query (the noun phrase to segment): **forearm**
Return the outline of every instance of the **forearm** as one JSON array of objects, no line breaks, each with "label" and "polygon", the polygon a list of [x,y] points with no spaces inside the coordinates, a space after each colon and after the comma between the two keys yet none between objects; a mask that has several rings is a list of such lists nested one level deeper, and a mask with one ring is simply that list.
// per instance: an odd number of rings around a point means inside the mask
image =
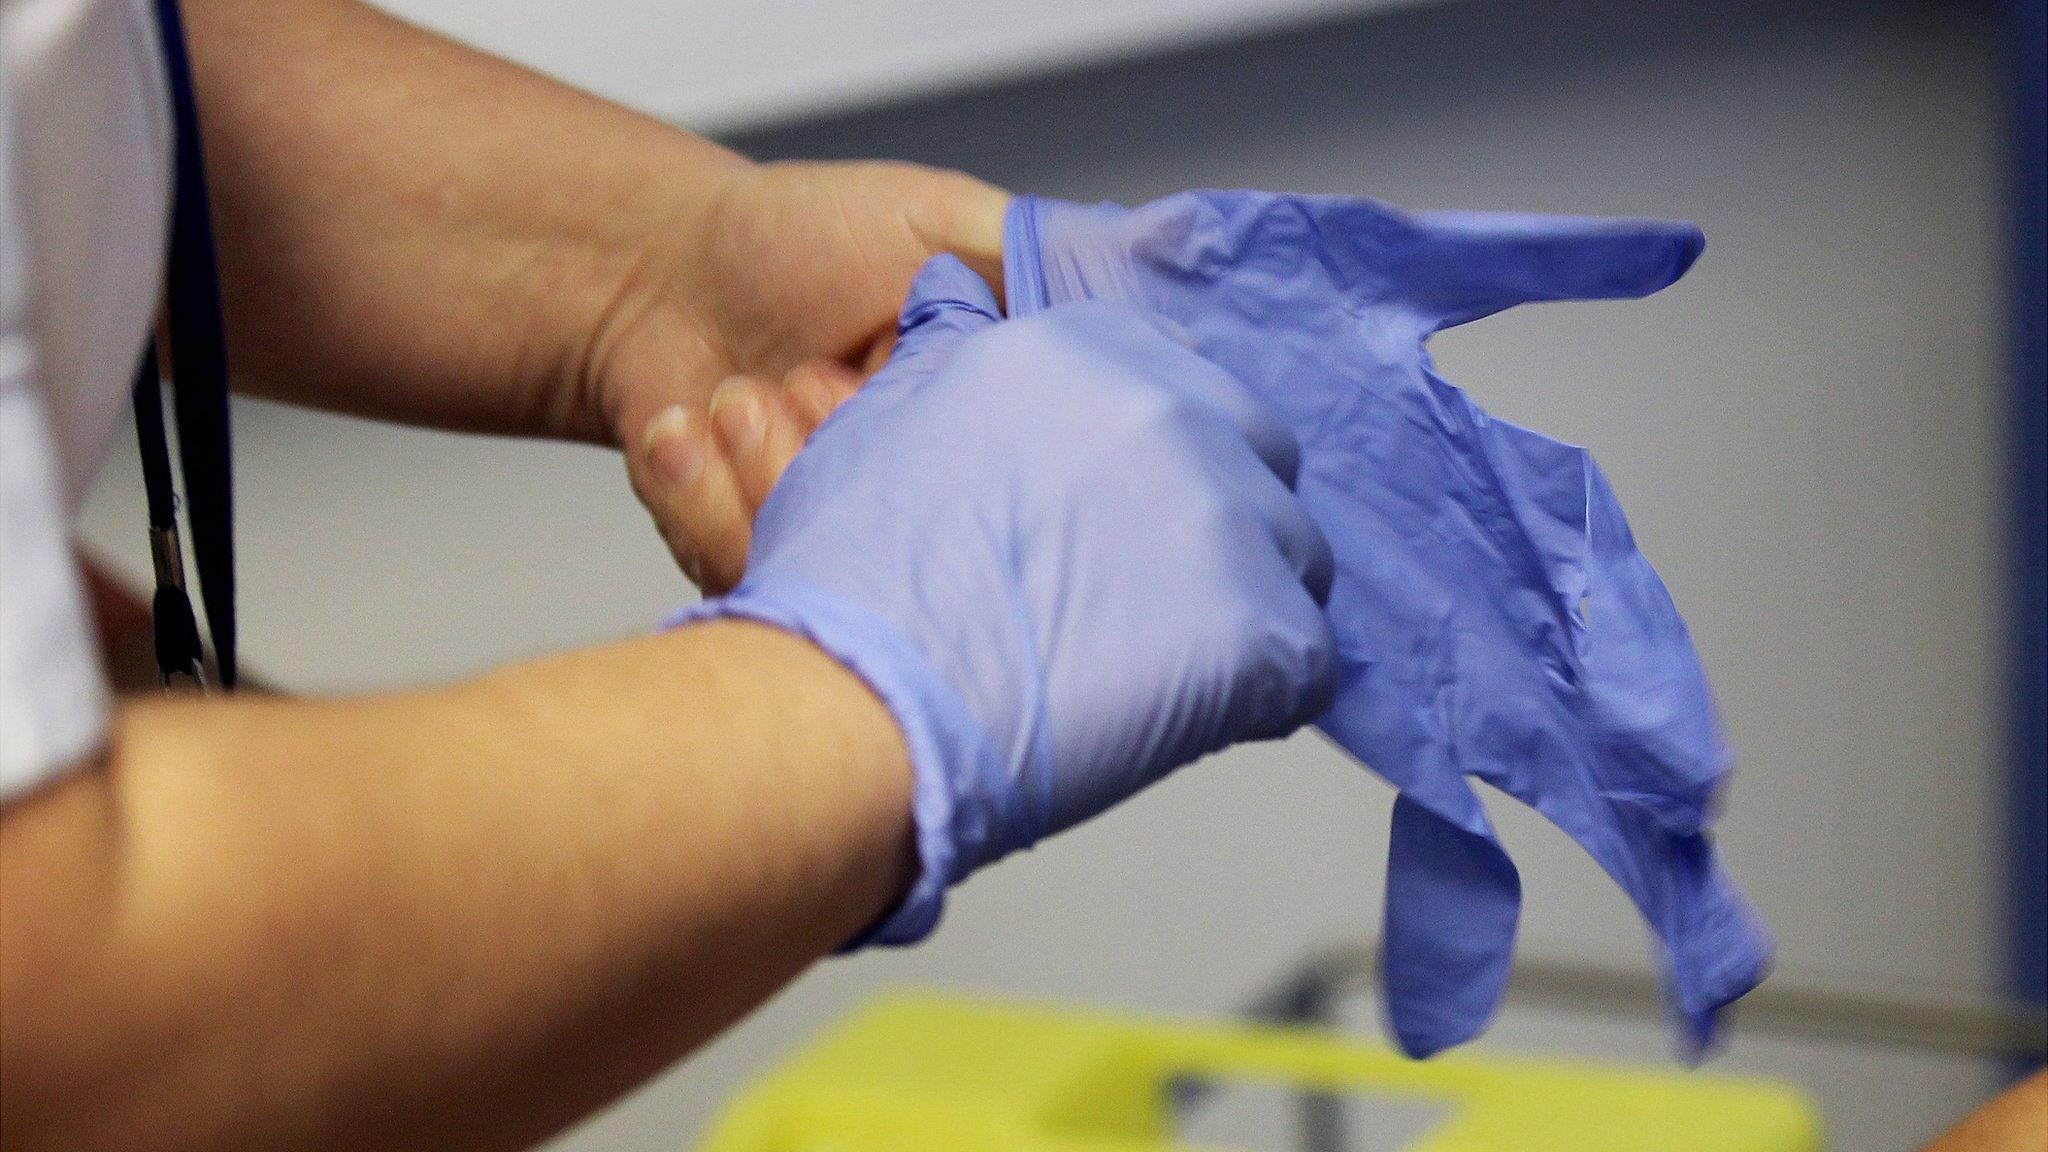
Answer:
[{"label": "forearm", "polygon": [[9,1147],[515,1147],[548,1133],[693,1048],[881,913],[909,880],[908,773],[894,725],[860,683],[803,642],[749,624],[717,624],[521,667],[451,690],[350,702],[165,702],[127,708],[108,765],[6,814],[0,856],[0,1037]]},{"label": "forearm", "polygon": [[604,357],[592,344],[635,322],[630,313],[660,280],[688,274],[675,258],[703,248],[692,234],[722,184],[747,162],[711,143],[410,26],[350,0],[187,0],[186,7],[223,268],[232,354],[245,388],[279,398],[368,415],[474,430],[601,439],[609,434],[585,377]]}]

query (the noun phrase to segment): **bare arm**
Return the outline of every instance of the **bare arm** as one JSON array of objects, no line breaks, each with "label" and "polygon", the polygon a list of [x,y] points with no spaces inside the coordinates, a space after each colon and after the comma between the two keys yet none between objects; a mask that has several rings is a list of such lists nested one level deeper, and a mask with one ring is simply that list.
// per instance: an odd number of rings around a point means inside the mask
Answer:
[{"label": "bare arm", "polygon": [[2048,1071],[2039,1071],[1990,1101],[1924,1148],[1921,1152],[2032,1152],[2048,1145]]},{"label": "bare arm", "polygon": [[[739,579],[757,497],[727,476],[726,453],[741,477],[778,473],[796,439],[771,432],[763,458],[707,437],[706,404],[716,384],[739,373],[804,393],[842,397],[886,351],[911,274],[932,254],[951,251],[1000,284],[1004,192],[961,174],[890,163],[755,164],[712,143],[431,34],[352,0],[187,0],[186,9],[213,194],[232,356],[242,388],[302,404],[455,429],[591,440],[625,449],[629,477],[681,564],[707,592],[722,592]],[[714,458],[695,483],[680,483],[652,461],[657,426]]]},{"label": "bare arm", "polygon": [[388,418],[489,431],[601,439],[607,432],[585,406],[577,375],[643,275],[670,276],[675,254],[697,249],[705,215],[720,186],[748,163],[725,149],[419,29],[352,0],[189,0],[185,5],[222,258],[233,354],[250,388],[282,398]]},{"label": "bare arm", "polygon": [[908,766],[889,716],[855,678],[802,641],[750,624],[714,624],[522,666],[447,690],[351,701],[166,701],[126,705],[106,764],[0,815],[0,1142],[11,1148],[360,1147],[516,1148],[555,1130],[695,1047],[883,912],[909,881]]},{"label": "bare arm", "polygon": [[407,24],[352,0],[187,0],[187,17],[222,255],[232,351],[253,388],[284,399],[388,418],[468,429],[638,444],[646,421],[669,403],[701,405],[717,382],[736,372],[776,376],[811,360],[868,366],[887,339],[912,273],[932,253],[951,250],[998,276],[1004,193],[962,175],[889,164],[757,165],[715,144]]}]

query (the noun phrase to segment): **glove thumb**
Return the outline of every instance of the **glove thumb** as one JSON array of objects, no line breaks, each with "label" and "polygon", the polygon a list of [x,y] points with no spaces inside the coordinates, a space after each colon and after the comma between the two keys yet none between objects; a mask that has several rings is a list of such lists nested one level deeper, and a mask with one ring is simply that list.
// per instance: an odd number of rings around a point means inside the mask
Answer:
[{"label": "glove thumb", "polygon": [[930,258],[916,274],[897,321],[898,341],[888,364],[898,372],[925,362],[934,365],[970,336],[999,322],[1000,308],[989,285],[955,256],[943,254]]}]

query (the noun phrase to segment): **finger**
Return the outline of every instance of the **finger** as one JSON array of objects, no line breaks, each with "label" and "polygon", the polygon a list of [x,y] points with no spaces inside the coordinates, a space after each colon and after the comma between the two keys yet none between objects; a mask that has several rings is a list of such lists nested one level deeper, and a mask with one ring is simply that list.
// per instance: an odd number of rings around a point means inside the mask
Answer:
[{"label": "finger", "polygon": [[[1190,349],[1186,330],[1176,323],[1107,300],[1057,304],[1051,311],[1061,313],[1061,322],[1074,329],[1088,332],[1098,347],[1122,349],[1126,363],[1143,368],[1156,382],[1203,410],[1217,414],[1238,431],[1260,459],[1290,489],[1297,483],[1301,456],[1299,440],[1282,417],[1239,378]],[[1034,318],[1016,323],[1035,324],[1050,321]]]},{"label": "finger", "polygon": [[1327,606],[1334,579],[1334,556],[1328,541],[1291,490],[1276,478],[1250,485],[1244,495],[1251,500],[1261,521],[1266,525],[1276,546],[1318,607]]},{"label": "finger", "polygon": [[737,584],[744,570],[751,531],[752,509],[746,505],[731,465],[708,422],[705,413],[676,404],[657,414],[646,427],[634,473],[635,486],[685,574],[708,596],[721,595]]},{"label": "finger", "polygon": [[859,358],[858,376],[865,379],[872,376],[887,364],[894,352],[898,337],[895,326],[891,325],[877,334],[876,338],[871,342],[865,354]]},{"label": "finger", "polygon": [[749,518],[760,507],[791,458],[802,446],[806,432],[783,399],[780,389],[747,377],[732,377],[715,389],[709,406],[710,418],[732,467],[732,473]]},{"label": "finger", "polygon": [[861,377],[854,369],[834,361],[819,360],[799,365],[786,374],[783,381],[784,401],[797,419],[806,438],[843,402],[857,391]]},{"label": "finger", "polygon": [[1002,314],[990,286],[956,257],[941,254],[927,261],[915,277],[900,314],[897,341],[888,364],[895,368],[948,353],[970,336],[996,324]]},{"label": "finger", "polygon": [[1004,276],[1004,244],[1006,215],[1012,200],[1010,192],[959,173],[940,173],[930,178],[939,194],[910,201],[911,228],[933,252],[951,252],[999,290]]},{"label": "finger", "polygon": [[1176,342],[1172,358],[1164,362],[1174,367],[1170,379],[1177,391],[1221,413],[1242,433],[1250,447],[1287,489],[1293,489],[1298,481],[1301,459],[1300,441],[1281,415],[1239,378]]},{"label": "finger", "polygon": [[1423,1058],[1469,1040],[1485,1029],[1496,1011],[1508,981],[1521,903],[1519,874],[1487,824],[1466,828],[1403,793],[1396,799],[1389,841],[1383,937],[1382,976],[1388,1021],[1399,1045],[1410,1057]]}]

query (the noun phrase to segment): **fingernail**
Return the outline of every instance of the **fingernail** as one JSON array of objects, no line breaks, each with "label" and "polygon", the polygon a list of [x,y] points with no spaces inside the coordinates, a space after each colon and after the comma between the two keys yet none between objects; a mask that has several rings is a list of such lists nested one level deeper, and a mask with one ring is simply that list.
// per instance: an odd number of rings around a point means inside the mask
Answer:
[{"label": "fingernail", "polygon": [[691,414],[680,405],[665,408],[649,422],[644,433],[644,446],[649,466],[656,478],[669,487],[681,487],[694,481],[702,472],[707,458],[701,430],[695,427]]},{"label": "fingernail", "polygon": [[749,454],[757,449],[765,433],[766,413],[754,388],[742,378],[735,377],[722,384],[714,391],[710,404],[711,417],[735,452]]}]

